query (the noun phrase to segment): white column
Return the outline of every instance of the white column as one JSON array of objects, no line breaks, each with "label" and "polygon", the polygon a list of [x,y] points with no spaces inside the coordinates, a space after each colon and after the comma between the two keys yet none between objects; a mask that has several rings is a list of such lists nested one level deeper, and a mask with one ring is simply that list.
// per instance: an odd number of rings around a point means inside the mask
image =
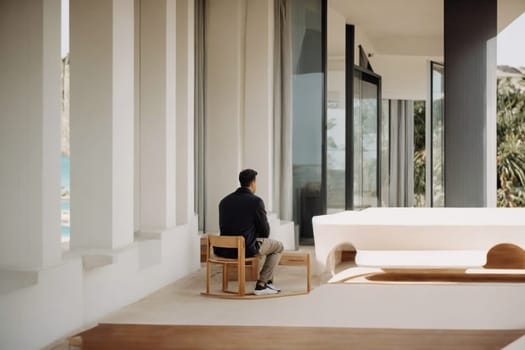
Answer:
[{"label": "white column", "polygon": [[497,126],[497,35],[487,40],[486,53],[486,107],[486,114],[485,118],[486,124],[485,130],[486,146],[484,157],[485,159],[485,167],[486,177],[484,180],[484,185],[486,192],[485,207],[496,207],[497,205]]},{"label": "white column", "polygon": [[206,228],[209,232],[218,230],[218,206],[220,199],[239,186],[238,179],[238,172],[246,167],[258,170],[257,185],[257,194],[264,200],[268,211],[272,211],[273,150],[273,0],[267,0],[212,0],[207,3],[208,9],[206,51],[207,57],[206,76],[207,80],[206,113],[205,125],[206,129],[206,186]]},{"label": "white column", "polygon": [[242,168],[255,168],[258,172],[257,181],[257,193],[264,201],[268,211],[272,211],[273,193],[273,66],[273,23],[274,19],[273,6],[274,0],[247,0],[247,13],[245,47],[245,82],[244,141],[243,150],[244,148]]},{"label": "white column", "polygon": [[177,196],[176,205],[176,224],[180,225],[188,223],[194,212],[193,203],[194,184],[193,175],[193,142],[194,138],[193,134],[194,87],[193,80],[194,82],[194,15],[194,0],[177,0],[177,21],[176,25],[177,63],[177,74],[176,72],[177,82],[177,145],[176,149],[177,169],[176,180],[177,178],[176,191]]},{"label": "white column", "polygon": [[134,17],[135,21],[134,30],[134,60],[135,58],[134,67],[134,144],[134,225],[134,231],[140,231],[140,149],[140,6],[141,0],[134,0]]},{"label": "white column", "polygon": [[187,152],[188,156],[187,162],[188,166],[188,184],[189,191],[187,200],[188,212],[187,211],[188,218],[193,219],[196,213],[195,204],[195,136],[195,0],[188,0],[188,38],[188,50],[187,54],[188,58],[188,64],[187,68],[188,82],[187,88],[188,90],[187,98],[188,102],[188,118],[189,122],[187,126],[188,138],[188,148]]},{"label": "white column", "polygon": [[244,63],[243,54],[245,1],[239,0],[211,0],[207,2],[206,45],[206,76],[205,159],[206,172],[205,176],[206,228],[207,232],[218,232],[218,205],[223,196],[231,192],[239,185],[237,177],[241,168],[242,158],[243,103],[244,87]]},{"label": "white column", "polygon": [[134,0],[95,0],[91,1],[71,0],[70,6],[71,90],[71,248],[115,248],[124,246],[133,242],[133,198],[134,78]]},{"label": "white column", "polygon": [[176,130],[175,125],[176,101],[176,39],[175,35],[176,21],[176,0],[159,0],[157,1],[141,1],[140,8],[140,83],[140,159],[141,163],[140,196],[140,223],[141,231],[161,231],[174,226],[176,222],[175,190],[176,184]]},{"label": "white column", "polygon": [[0,268],[37,269],[58,263],[61,259],[60,236],[60,11],[60,0],[37,1],[0,0],[0,158],[2,162],[0,169]]}]

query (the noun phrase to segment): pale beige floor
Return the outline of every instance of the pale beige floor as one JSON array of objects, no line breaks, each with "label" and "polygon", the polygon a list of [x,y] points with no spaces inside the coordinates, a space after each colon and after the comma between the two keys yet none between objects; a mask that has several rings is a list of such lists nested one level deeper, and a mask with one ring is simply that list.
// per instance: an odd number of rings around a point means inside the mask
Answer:
[{"label": "pale beige floor", "polygon": [[[198,324],[262,324],[273,325],[280,317],[280,310],[289,313],[291,308],[305,308],[312,294],[253,300],[225,299],[203,296],[199,293],[205,290],[205,268],[201,269],[135,303],[105,317],[101,322],[120,323]],[[279,266],[275,278],[275,285],[286,291],[302,291],[306,289],[305,269],[301,267],[291,267]],[[221,276],[218,269],[213,273],[212,282],[212,290],[219,292],[221,287]],[[318,280],[315,276],[312,281],[313,288],[318,288],[319,284]],[[247,289],[253,289],[255,281],[247,281]],[[237,282],[230,282],[230,289],[235,290],[237,286]]]},{"label": "pale beige floor", "polygon": [[[308,295],[292,296],[259,300],[229,300],[203,296],[199,293],[205,290],[205,267],[203,263],[201,269],[151,294],[146,297],[115,312],[100,320],[99,323],[127,323],[150,324],[228,324],[239,325],[256,324],[260,321],[267,325],[279,324],[279,310],[289,313],[292,307],[305,308],[307,303]],[[305,267],[298,267],[278,266],[275,278],[275,285],[287,291],[304,291],[306,287]],[[221,276],[220,267],[216,265],[212,277],[212,285],[218,293],[221,288]],[[67,341],[62,340],[47,348],[51,350],[68,350]],[[318,276],[312,276],[312,287],[316,289],[319,285]],[[247,281],[247,290],[253,289],[255,281]],[[230,289],[235,290],[237,286],[237,282],[230,282]],[[97,325],[93,324],[85,327],[86,330]]]},{"label": "pale beige floor", "polygon": [[[314,290],[306,295],[254,300],[229,300],[213,298],[200,295],[205,286],[205,270],[201,269],[154,293],[103,318],[100,322],[123,323],[208,325],[268,325],[376,328],[443,329],[525,329],[525,320],[521,316],[525,311],[525,284],[474,284],[470,283],[454,284],[319,284],[318,277],[313,279]],[[304,288],[304,270],[299,267],[279,266],[276,272],[276,284],[286,290]],[[220,283],[216,274],[215,281],[218,289]]]},{"label": "pale beige floor", "polygon": [[[525,320],[522,316],[525,312],[525,284],[484,284],[466,283],[398,284],[394,283],[382,284],[373,283],[333,284],[321,283],[317,275],[312,278],[313,291],[305,295],[253,300],[232,300],[207,297],[200,294],[205,288],[205,268],[200,269],[144,298],[100,319],[99,323],[175,324],[186,325],[238,325],[295,326],[412,329],[525,329]],[[304,267],[278,266],[276,273],[276,285],[286,290],[299,290],[305,288]],[[216,271],[213,280],[215,287],[220,289],[220,274]],[[353,265],[346,263],[338,267],[337,272]],[[253,282],[248,282],[248,287],[253,287]]]}]

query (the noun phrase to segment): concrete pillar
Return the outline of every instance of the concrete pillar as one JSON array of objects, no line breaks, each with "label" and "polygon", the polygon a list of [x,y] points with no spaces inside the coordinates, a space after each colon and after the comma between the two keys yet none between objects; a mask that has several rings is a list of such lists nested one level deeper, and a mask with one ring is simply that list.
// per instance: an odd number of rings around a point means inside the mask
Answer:
[{"label": "concrete pillar", "polygon": [[0,156],[2,163],[0,171],[0,268],[36,269],[56,264],[61,260],[60,233],[60,49],[60,0],[43,1],[39,0],[28,1],[6,0],[0,2]]},{"label": "concrete pillar", "polygon": [[257,178],[257,194],[264,200],[267,211],[272,211],[273,195],[273,54],[274,36],[273,32],[274,20],[274,0],[247,0],[246,36],[245,41],[245,100],[244,121],[243,168],[255,168],[259,174]]},{"label": "concrete pillar", "polygon": [[140,217],[141,213],[140,208],[140,194],[141,190],[140,183],[140,164],[141,166],[140,157],[140,8],[141,0],[134,0],[134,19],[135,23],[134,28],[134,97],[134,231],[140,231]]},{"label": "concrete pillar", "polygon": [[206,77],[205,156],[206,175],[205,182],[205,198],[206,232],[218,232],[218,205],[220,200],[239,186],[237,176],[241,168],[242,152],[242,113],[243,109],[242,105],[244,90],[243,82],[244,78],[243,55],[245,0],[209,0],[207,4],[206,41]]},{"label": "concrete pillar", "polygon": [[142,0],[140,4],[140,145],[140,201],[140,231],[157,232],[175,226],[176,222],[175,190],[176,186],[176,42],[176,0],[162,0],[154,1]]},{"label": "concrete pillar", "polygon": [[445,80],[445,207],[493,207],[496,203],[496,49],[497,23],[497,0],[444,0]]},{"label": "concrete pillar", "polygon": [[71,248],[116,248],[133,243],[133,193],[134,73],[134,0],[96,0],[90,1],[70,0],[71,94]]},{"label": "concrete pillar", "polygon": [[273,1],[267,0],[209,0],[207,4],[207,33],[206,48],[207,58],[206,75],[207,89],[206,102],[205,141],[206,177],[205,181],[206,195],[206,231],[218,231],[218,205],[220,200],[239,186],[237,173],[244,168],[255,168],[258,172],[258,195],[262,197],[268,209],[271,209],[272,197],[273,156],[272,91],[273,37]]},{"label": "concrete pillar", "polygon": [[188,223],[194,214],[194,158],[193,154],[194,144],[194,0],[177,0],[176,43],[177,56],[176,60],[177,92],[177,103],[176,107],[177,115],[177,137],[176,158],[177,162],[176,185],[176,224],[180,225]]}]

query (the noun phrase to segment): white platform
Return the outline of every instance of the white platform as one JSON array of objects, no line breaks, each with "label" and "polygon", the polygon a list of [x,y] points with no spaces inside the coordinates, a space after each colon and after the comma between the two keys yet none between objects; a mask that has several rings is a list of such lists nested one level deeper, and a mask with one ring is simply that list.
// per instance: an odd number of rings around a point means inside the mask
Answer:
[{"label": "white platform", "polygon": [[[371,208],[360,211],[348,211],[329,215],[317,216],[313,218],[316,259],[322,270],[327,270],[332,266],[331,254],[344,245],[353,247],[358,252],[356,262],[361,265],[376,266],[394,265],[455,266],[480,266],[483,262],[484,256],[490,248],[500,243],[511,243],[525,248],[525,209],[519,208]],[[375,250],[384,252],[371,258]],[[442,254],[450,254],[449,259]],[[415,259],[419,255],[419,260]]]}]

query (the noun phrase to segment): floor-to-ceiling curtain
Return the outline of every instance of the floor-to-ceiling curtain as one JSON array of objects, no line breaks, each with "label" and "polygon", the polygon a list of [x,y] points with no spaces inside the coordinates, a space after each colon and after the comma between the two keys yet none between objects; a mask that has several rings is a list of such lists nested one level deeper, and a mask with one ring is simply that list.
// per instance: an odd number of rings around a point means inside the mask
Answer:
[{"label": "floor-to-ceiling curtain", "polygon": [[205,127],[205,54],[205,8],[206,0],[195,0],[195,71],[194,96],[195,143],[195,209],[199,218],[199,230],[205,230],[205,209],[204,190],[205,182],[204,145],[205,139],[204,135]]},{"label": "floor-to-ceiling curtain", "polygon": [[405,100],[390,100],[390,162],[389,207],[409,207],[413,206],[414,200],[414,167],[413,163],[414,145],[414,134],[413,101]]},{"label": "floor-to-ceiling curtain", "polygon": [[284,220],[292,220],[293,211],[292,202],[292,110],[291,87],[291,49],[291,0],[274,0],[275,12],[274,69],[274,186],[274,211],[278,213],[280,218]]}]

